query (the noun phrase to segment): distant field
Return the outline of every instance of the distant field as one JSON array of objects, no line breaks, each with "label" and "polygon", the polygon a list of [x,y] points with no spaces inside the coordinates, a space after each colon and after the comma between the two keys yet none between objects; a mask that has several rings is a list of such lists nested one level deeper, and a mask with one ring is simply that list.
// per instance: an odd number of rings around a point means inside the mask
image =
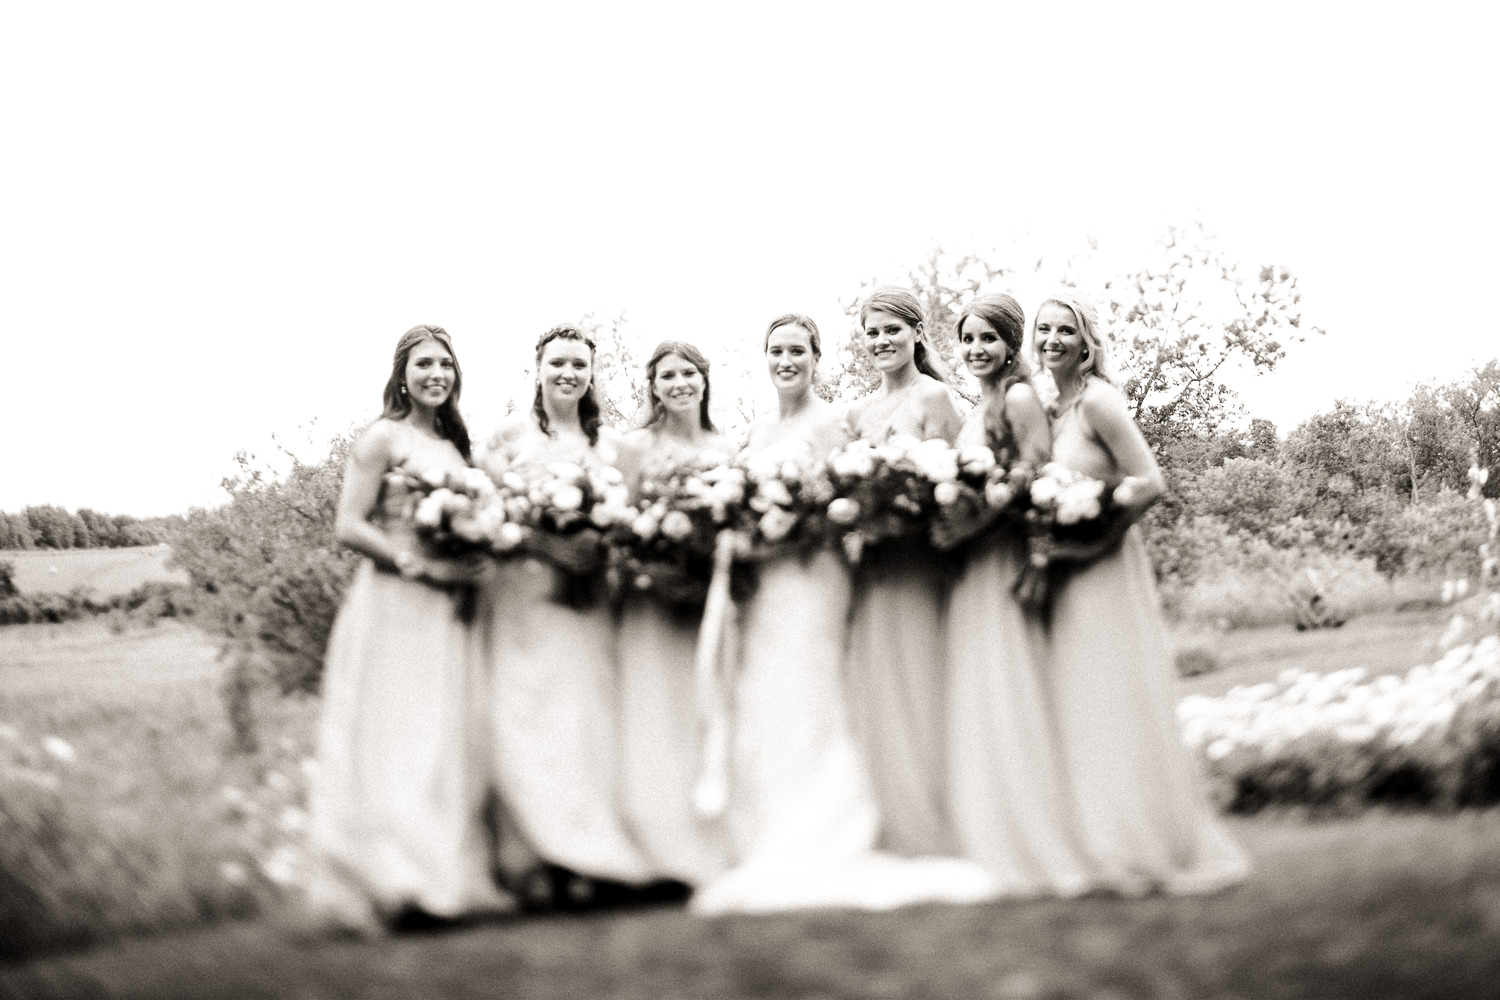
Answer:
[{"label": "distant field", "polygon": [[170,546],[160,545],[112,549],[32,550],[0,550],[0,561],[9,561],[15,566],[15,583],[22,593],[66,593],[79,586],[92,588],[100,598],[125,593],[147,582],[187,582],[187,575],[180,570],[169,569],[166,564],[171,554]]}]

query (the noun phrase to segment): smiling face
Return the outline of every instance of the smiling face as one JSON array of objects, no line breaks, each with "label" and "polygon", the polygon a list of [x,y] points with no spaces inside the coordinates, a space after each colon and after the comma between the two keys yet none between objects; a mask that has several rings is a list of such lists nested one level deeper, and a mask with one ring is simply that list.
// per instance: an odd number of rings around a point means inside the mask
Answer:
[{"label": "smiling face", "polygon": [[812,348],[812,340],[810,332],[798,324],[788,323],[773,329],[768,337],[765,351],[768,370],[774,386],[779,391],[798,391],[810,388],[817,358]]},{"label": "smiling face", "polygon": [[1078,321],[1070,308],[1055,302],[1047,302],[1037,312],[1035,331],[1037,349],[1043,364],[1055,375],[1069,373],[1077,369],[1083,362],[1087,349],[1087,345],[1080,331]]},{"label": "smiling face", "polygon": [[703,374],[694,364],[677,354],[668,354],[659,359],[651,385],[651,392],[667,412],[697,420],[704,387]]},{"label": "smiling face", "polygon": [[544,345],[538,368],[538,377],[544,399],[555,405],[575,405],[589,390],[592,374],[592,352],[584,341],[557,337]]},{"label": "smiling face", "polygon": [[978,315],[970,314],[964,318],[958,333],[958,340],[962,357],[969,372],[980,381],[994,381],[1006,369],[1010,351],[1001,334],[992,324]]},{"label": "smiling face", "polygon": [[877,310],[870,310],[866,315],[864,322],[864,345],[874,367],[883,374],[897,371],[914,363],[915,346],[920,334],[920,325],[915,329],[897,315]]},{"label": "smiling face", "polygon": [[444,345],[435,339],[427,339],[417,344],[408,355],[405,372],[405,383],[409,397],[414,404],[434,409],[446,402],[453,390],[457,374],[452,354]]}]

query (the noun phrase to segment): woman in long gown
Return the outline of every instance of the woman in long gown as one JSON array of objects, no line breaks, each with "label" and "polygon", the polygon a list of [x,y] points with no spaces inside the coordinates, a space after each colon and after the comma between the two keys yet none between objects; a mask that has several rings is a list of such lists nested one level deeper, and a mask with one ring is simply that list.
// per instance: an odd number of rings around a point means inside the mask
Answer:
[{"label": "woman in long gown", "polygon": [[[742,610],[738,668],[735,672],[728,817],[735,867],[693,894],[692,909],[706,914],[836,906],[883,909],[925,901],[969,902],[990,896],[994,886],[981,870],[954,859],[915,859],[874,853],[880,819],[869,777],[847,724],[842,672],[852,582],[841,559],[828,548],[777,556],[758,564],[758,585]],[[788,462],[808,473],[846,438],[837,411],[811,391],[820,348],[817,326],[809,317],[790,313],[772,322],[765,339],[765,358],[779,398],[778,416],[752,425],[742,457],[752,466],[780,469]]]},{"label": "woman in long gown", "polygon": [[[882,816],[881,847],[905,855],[944,855],[956,849],[944,795],[945,639],[944,594],[947,586],[943,564],[921,539],[869,546],[856,575],[847,669],[851,719],[873,779]],[[925,337],[925,317],[918,299],[905,289],[888,287],[876,290],[861,307],[862,342],[882,380],[880,391],[852,405],[846,417],[852,436],[878,443],[895,436],[952,441],[961,421]]]},{"label": "woman in long gown", "polygon": [[[1006,896],[1077,895],[1090,887],[1089,867],[1074,839],[1071,804],[1045,678],[1046,636],[1039,619],[1024,612],[1010,590],[1027,557],[1024,539],[1015,533],[991,529],[973,541],[948,601],[948,718],[947,797],[961,853],[985,866]],[[1021,353],[1025,321],[1021,306],[1009,295],[980,296],[962,311],[956,328],[960,351],[967,367],[983,388],[980,403],[965,418],[955,444],[989,446],[1003,462],[1021,461],[1036,469],[1050,457],[1051,441],[1047,417],[1029,379],[1028,367]]]},{"label": "woman in long gown", "polygon": [[[652,594],[629,590],[621,610],[616,648],[619,701],[622,806],[628,827],[644,853],[651,876],[696,886],[718,874],[727,864],[727,840],[722,822],[698,815],[692,794],[701,769],[703,745],[694,668],[700,616],[685,617]],[[657,346],[646,367],[651,414],[645,426],[626,434],[621,450],[621,467],[633,495],[638,495],[643,483],[684,463],[700,461],[705,453],[719,450],[724,445],[709,416],[709,362],[690,344],[669,340]]]},{"label": "woman in long gown", "polygon": [[417,326],[399,340],[380,418],[359,436],[351,451],[335,522],[337,540],[365,556],[354,576],[333,628],[326,654],[316,776],[310,794],[310,841],[316,867],[307,892],[314,915],[333,924],[364,931],[411,910],[442,919],[510,909],[513,901],[494,884],[485,812],[488,787],[482,756],[483,669],[471,629],[459,616],[454,589],[479,582],[483,565],[436,558],[424,549],[400,513],[408,495],[385,478],[396,467],[417,473],[466,469],[469,435],[456,406],[463,379],[447,333],[436,327]]},{"label": "woman in long gown", "polygon": [[[481,619],[492,684],[489,716],[495,780],[508,816],[537,855],[553,866],[551,894],[563,889],[562,903],[580,903],[592,892],[590,882],[567,873],[625,884],[646,881],[647,863],[626,831],[618,806],[617,733],[618,710],[614,681],[614,621],[607,601],[600,595],[591,603],[565,600],[567,567],[586,570],[588,557],[597,554],[598,532],[586,528],[571,536],[532,533],[521,553],[502,559],[486,592]],[[478,464],[498,478],[509,472],[530,485],[546,481],[560,465],[590,471],[617,464],[618,436],[602,424],[592,381],[595,345],[576,327],[558,326],[543,334],[536,347],[537,381],[532,411],[505,423],[490,441]],[[548,897],[535,886],[529,886],[524,898]]]},{"label": "woman in long gown", "polygon": [[1053,462],[1115,486],[1114,498],[1124,506],[1122,534],[1098,545],[1056,549],[1054,559],[1071,563],[1052,600],[1047,670],[1059,737],[1073,795],[1075,828],[1098,883],[1131,895],[1156,890],[1174,893],[1212,891],[1244,878],[1248,861],[1217,819],[1202,792],[1193,761],[1182,744],[1175,713],[1174,674],[1148,556],[1133,523],[1166,489],[1160,470],[1113,379],[1093,308],[1069,291],[1045,300],[1035,316],[1033,349],[1059,389],[1053,424]]}]

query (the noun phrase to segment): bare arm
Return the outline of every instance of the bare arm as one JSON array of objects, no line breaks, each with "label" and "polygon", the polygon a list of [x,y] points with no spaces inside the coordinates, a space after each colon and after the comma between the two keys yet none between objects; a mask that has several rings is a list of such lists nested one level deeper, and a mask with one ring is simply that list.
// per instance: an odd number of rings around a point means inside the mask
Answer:
[{"label": "bare arm", "polygon": [[924,387],[921,401],[922,411],[922,438],[927,439],[940,438],[951,444],[954,440],[962,423],[962,418],[949,395],[947,388],[935,380],[931,380],[932,384]]},{"label": "bare arm", "polygon": [[396,427],[390,421],[379,420],[360,435],[351,448],[335,519],[334,533],[338,542],[371,559],[384,568],[396,569],[401,547],[370,520],[378,502],[384,475],[401,461],[396,452]]},{"label": "bare arm", "polygon": [[1166,492],[1165,480],[1144,436],[1129,414],[1124,398],[1118,390],[1106,383],[1096,381],[1079,402],[1082,417],[1112,457],[1124,478],[1115,491],[1115,498],[1126,508],[1125,523],[1132,523]]},{"label": "bare arm", "polygon": [[1017,382],[1007,390],[1005,416],[1013,434],[1020,453],[1019,458],[1034,467],[1039,467],[1051,458],[1051,431],[1045,411],[1033,388],[1024,382]]}]

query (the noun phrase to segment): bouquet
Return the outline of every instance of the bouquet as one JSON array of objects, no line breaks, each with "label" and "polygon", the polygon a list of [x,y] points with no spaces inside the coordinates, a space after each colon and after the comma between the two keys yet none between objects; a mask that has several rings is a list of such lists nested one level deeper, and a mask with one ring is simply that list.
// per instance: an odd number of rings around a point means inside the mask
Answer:
[{"label": "bouquet", "polygon": [[[386,474],[386,484],[405,490],[407,501],[402,514],[423,544],[436,554],[454,559],[471,559],[518,544],[523,531],[513,518],[506,499],[483,471],[471,468],[449,471],[430,470],[419,474],[398,466]],[[471,622],[477,610],[477,590],[472,584],[458,587],[460,617]]]},{"label": "bouquet", "polygon": [[828,536],[827,508],[835,493],[825,465],[813,461],[809,449],[796,457],[778,456],[767,450],[742,462],[744,474],[744,502],[736,509],[736,528],[742,540],[736,556],[742,561],[759,561],[790,552],[807,552],[821,544]]},{"label": "bouquet", "polygon": [[1114,489],[1105,482],[1051,462],[1040,469],[1028,487],[1024,517],[1027,527],[1028,559],[1012,588],[1023,607],[1045,614],[1049,609],[1060,565],[1101,553],[1118,541],[1125,523],[1121,517],[1123,507],[1115,498]]},{"label": "bouquet", "polygon": [[745,493],[745,470],[730,465],[725,457],[709,451],[693,462],[682,464],[642,483],[640,500],[627,521],[617,521],[609,532],[615,563],[614,570],[620,586],[654,593],[674,609],[684,612],[700,612],[706,598],[720,532],[733,528]]},{"label": "bouquet", "polygon": [[918,441],[914,438],[894,437],[879,446],[863,440],[851,441],[831,455],[826,466],[831,495],[825,514],[831,531],[838,535],[849,562],[858,562],[866,545],[927,536],[931,519],[940,508],[937,492],[941,487],[946,495],[959,478],[957,452],[941,440]]},{"label": "bouquet", "polygon": [[606,531],[634,516],[621,472],[613,467],[603,465],[587,468],[576,463],[564,462],[547,465],[544,475],[534,479],[527,488],[523,522],[527,530],[525,550],[555,566],[562,573],[557,599],[574,607],[589,607],[600,598],[606,551]]},{"label": "bouquet", "polygon": [[957,451],[958,474],[955,480],[936,484],[933,495],[938,507],[930,526],[932,544],[938,549],[947,550],[995,525],[1015,527],[1024,525],[1029,502],[1029,488],[1035,473],[1027,463],[1012,460],[1007,448],[997,452],[984,445],[969,445]]}]

